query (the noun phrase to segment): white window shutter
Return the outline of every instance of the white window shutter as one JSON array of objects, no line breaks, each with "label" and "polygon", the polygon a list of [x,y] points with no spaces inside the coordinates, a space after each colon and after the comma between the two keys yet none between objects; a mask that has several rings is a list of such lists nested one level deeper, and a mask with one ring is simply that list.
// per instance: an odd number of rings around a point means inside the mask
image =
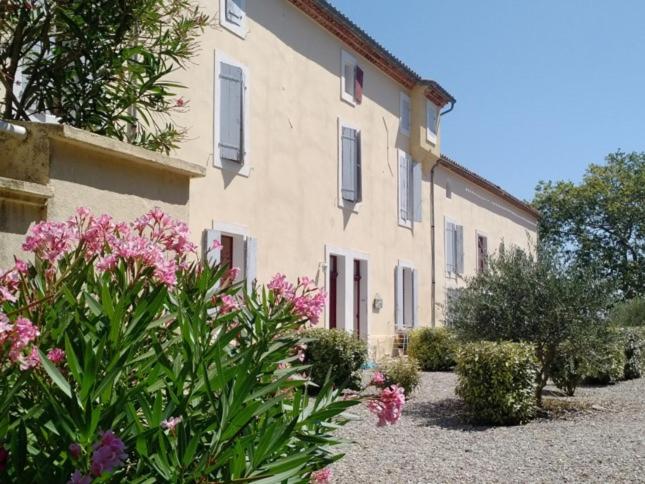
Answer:
[{"label": "white window shutter", "polygon": [[356,198],[356,202],[362,202],[362,163],[361,140],[361,131],[355,131],[355,149],[354,147],[355,159],[356,180],[355,182]]},{"label": "white window shutter", "polygon": [[344,71],[344,83],[345,81],[344,89],[345,93],[354,98],[355,82],[355,64],[350,62],[346,62],[343,67]]},{"label": "white window shutter", "polygon": [[418,289],[418,270],[414,269],[412,272],[412,317],[412,326],[416,328],[419,324],[418,317],[418,307],[419,303],[418,294],[419,294]]},{"label": "white window shutter", "polygon": [[254,282],[257,278],[257,239],[250,237],[246,237],[245,269],[246,289],[248,293],[251,293]]},{"label": "white window shutter", "polygon": [[413,220],[416,222],[422,222],[422,164],[419,162],[412,162],[412,190],[413,212]]},{"label": "white window shutter", "polygon": [[456,273],[463,274],[464,270],[464,255],[463,230],[463,226],[459,225],[460,226],[456,226],[455,236],[456,254]]},{"label": "white window shutter", "polygon": [[404,326],[403,315],[403,306],[404,302],[403,295],[403,267],[397,264],[395,271],[395,319],[396,327],[400,329]]},{"label": "white window shutter", "polygon": [[405,133],[409,133],[411,128],[411,113],[410,98],[402,94],[401,98],[400,109],[401,113],[400,114],[401,118],[400,120],[401,126],[401,130]]},{"label": "white window shutter", "polygon": [[216,230],[206,230],[204,240],[204,251],[203,258],[209,265],[213,266],[219,264],[220,261],[221,251],[220,249],[213,249],[213,243],[216,241],[221,241],[221,232]]},{"label": "white window shutter", "polygon": [[245,0],[226,0],[226,19],[230,22],[236,25],[241,26],[244,20],[245,15],[244,6]]},{"label": "white window shutter", "polygon": [[400,150],[399,155],[399,199],[400,219],[405,221],[409,219],[409,199],[408,186],[409,182],[408,178],[409,174],[408,163],[408,158],[407,154]]}]

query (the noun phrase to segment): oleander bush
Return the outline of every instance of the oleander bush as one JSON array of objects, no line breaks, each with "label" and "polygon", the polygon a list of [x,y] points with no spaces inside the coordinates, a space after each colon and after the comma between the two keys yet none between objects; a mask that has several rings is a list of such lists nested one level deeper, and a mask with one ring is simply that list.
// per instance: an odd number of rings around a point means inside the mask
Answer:
[{"label": "oleander bush", "polygon": [[508,425],[524,423],[534,417],[536,412],[535,394],[539,367],[534,348],[530,344],[509,342],[483,342],[465,344],[458,352],[456,370],[458,377],[456,392],[464,401],[472,420],[481,424]]},{"label": "oleander bush", "polygon": [[420,375],[418,363],[414,359],[401,357],[395,358],[388,358],[379,363],[378,370],[383,376],[385,386],[397,385],[403,388],[406,396],[410,396],[420,384]]},{"label": "oleander bush", "polygon": [[[41,222],[31,229],[23,248],[35,255],[33,264],[17,259],[14,267],[0,274],[0,482],[268,482],[324,480],[329,472],[328,465],[342,456],[332,450],[337,441],[332,429],[345,423],[344,411],[364,398],[346,398],[328,382],[323,382],[315,399],[309,396],[301,358],[304,326],[316,321],[326,298],[304,277],[295,286],[278,274],[269,285],[244,294],[243,285],[234,283],[238,271],[198,262],[186,226],[155,209],[131,224],[117,223],[107,216],[95,217],[83,208],[67,222]],[[370,410],[378,416],[380,425],[398,421],[404,400],[402,391],[392,386],[369,400]]]},{"label": "oleander bush", "polygon": [[304,351],[304,363],[310,366],[308,374],[313,382],[318,385],[322,385],[328,377],[335,387],[341,389],[358,389],[361,384],[361,375],[360,371],[367,361],[367,344],[343,330],[333,329],[316,328],[307,330],[303,334],[306,341],[306,347]]},{"label": "oleander bush", "polygon": [[442,371],[449,370],[455,366],[455,356],[457,349],[457,341],[453,332],[446,328],[433,328],[425,327],[413,330],[409,336],[408,351],[408,355],[416,360],[423,371]]}]

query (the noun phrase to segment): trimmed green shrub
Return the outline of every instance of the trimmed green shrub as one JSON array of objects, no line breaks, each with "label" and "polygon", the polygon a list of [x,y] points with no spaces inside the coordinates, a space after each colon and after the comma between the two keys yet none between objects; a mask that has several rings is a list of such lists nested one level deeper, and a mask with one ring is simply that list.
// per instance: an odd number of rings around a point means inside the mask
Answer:
[{"label": "trimmed green shrub", "polygon": [[430,328],[426,327],[413,330],[409,335],[408,354],[410,357],[416,359],[420,367],[424,371],[438,371],[449,370],[455,366],[455,355],[457,348],[457,342],[453,333],[446,328]]},{"label": "trimmed green shrub", "polygon": [[367,362],[367,344],[343,330],[316,328],[305,331],[303,335],[307,342],[307,347],[305,351],[305,364],[310,365],[309,374],[312,381],[320,386],[324,384],[328,374],[333,385],[340,389],[359,389],[361,381],[360,369]]},{"label": "trimmed green shrub", "polygon": [[406,397],[410,396],[420,383],[420,374],[418,364],[416,360],[409,358],[403,358],[399,357],[385,360],[379,364],[379,369],[383,374],[385,378],[384,385],[387,387],[395,384],[404,388]]},{"label": "trimmed green shrub", "polygon": [[602,384],[614,384],[624,378],[624,370],[626,362],[625,351],[623,340],[617,332],[611,331],[606,334],[601,343],[596,346],[591,354],[590,363],[591,367],[586,379],[589,383]]},{"label": "trimmed green shrub", "polygon": [[579,345],[572,344],[571,342],[566,342],[558,348],[558,353],[553,362],[551,369],[551,377],[555,385],[562,390],[569,396],[573,396],[577,387],[581,384],[590,371],[590,354],[588,348],[584,348]]},{"label": "trimmed green shrub", "polygon": [[534,349],[531,345],[523,343],[503,342],[479,342],[465,345],[458,351],[456,371],[458,375],[458,383],[456,392],[465,402],[473,421],[480,423],[505,425],[523,423],[535,417],[536,403],[535,395],[539,368]]},{"label": "trimmed green shrub", "polygon": [[624,379],[633,379],[640,378],[642,375],[643,361],[645,342],[644,332],[634,328],[627,328],[622,331],[624,346],[624,351],[626,360],[624,368]]}]

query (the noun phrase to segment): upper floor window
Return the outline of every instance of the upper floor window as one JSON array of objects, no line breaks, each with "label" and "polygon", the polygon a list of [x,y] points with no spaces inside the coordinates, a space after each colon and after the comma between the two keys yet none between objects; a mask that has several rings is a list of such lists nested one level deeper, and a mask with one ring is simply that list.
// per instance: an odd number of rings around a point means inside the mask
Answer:
[{"label": "upper floor window", "polygon": [[399,181],[399,224],[410,228],[413,222],[420,222],[422,219],[422,196],[421,192],[422,186],[422,167],[421,163],[413,161],[409,154],[399,149],[399,167],[398,171]]},{"label": "upper floor window", "polygon": [[454,223],[450,221],[446,220],[445,225],[445,250],[446,272],[450,274],[463,274],[464,270],[463,231],[463,226]]},{"label": "upper floor window", "polygon": [[411,125],[411,102],[409,96],[403,93],[400,93],[400,132],[408,137],[410,135]]},{"label": "upper floor window", "polygon": [[488,252],[487,245],[487,237],[481,234],[477,234],[477,272],[484,272],[487,267]]},{"label": "upper floor window", "polygon": [[362,201],[362,183],[361,150],[361,132],[354,128],[340,123],[340,139],[339,143],[340,147],[340,197],[341,203],[348,202],[356,204]]},{"label": "upper floor window", "polygon": [[345,51],[341,51],[341,98],[352,105],[360,104],[362,102],[364,73],[353,56]]},{"label": "upper floor window", "polygon": [[427,140],[435,145],[437,141],[438,130],[439,112],[439,108],[432,102],[428,100],[426,103],[426,122]]},{"label": "upper floor window", "polygon": [[237,35],[243,38],[245,37],[247,31],[246,18],[246,0],[220,0],[220,24]]},{"label": "upper floor window", "polygon": [[215,86],[215,147],[214,164],[218,167],[236,171],[243,175],[248,175],[250,170],[249,161],[249,135],[248,124],[249,104],[247,95],[249,78],[247,68],[219,54],[216,58],[215,77],[216,81]]}]

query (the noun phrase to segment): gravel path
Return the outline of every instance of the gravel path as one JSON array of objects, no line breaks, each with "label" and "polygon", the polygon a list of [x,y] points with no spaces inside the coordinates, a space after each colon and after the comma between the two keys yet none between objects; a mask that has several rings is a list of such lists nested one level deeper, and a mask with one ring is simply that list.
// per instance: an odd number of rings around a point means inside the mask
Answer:
[{"label": "gravel path", "polygon": [[[375,426],[376,419],[362,406],[353,412],[359,417],[340,431],[341,436],[356,442],[346,448],[347,455],[334,466],[334,483],[371,483],[498,482],[638,482],[645,483],[645,378],[620,383],[613,386],[579,388],[573,398],[553,396],[553,400],[585,409],[563,412],[556,416],[538,419],[526,425],[509,427],[474,427],[464,423],[460,417],[464,409],[454,393],[456,378],[453,373],[424,373],[422,383],[406,406],[399,424],[381,429]],[[547,387],[547,393],[555,394],[558,389]]]}]

